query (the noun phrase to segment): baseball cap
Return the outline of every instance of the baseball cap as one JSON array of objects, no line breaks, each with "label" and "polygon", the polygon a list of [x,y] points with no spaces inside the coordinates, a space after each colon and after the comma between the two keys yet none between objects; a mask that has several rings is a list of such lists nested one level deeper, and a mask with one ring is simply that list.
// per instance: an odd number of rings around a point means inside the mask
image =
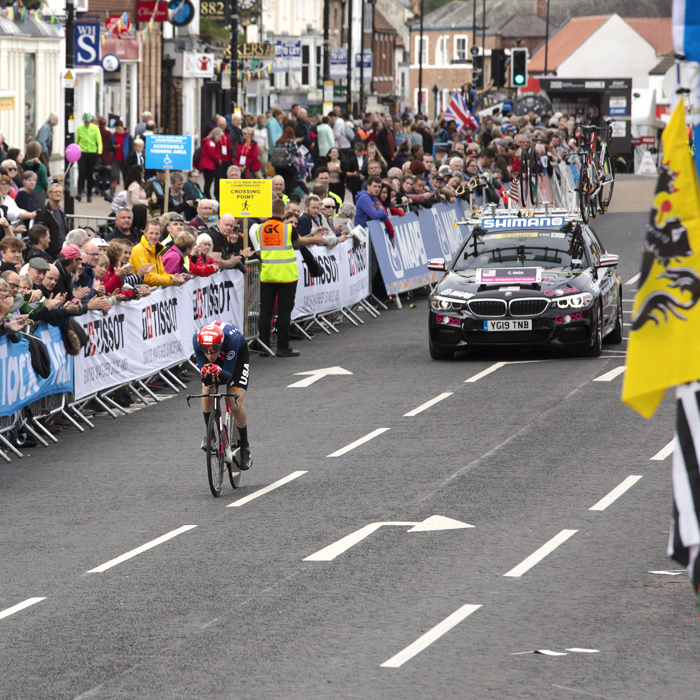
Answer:
[{"label": "baseball cap", "polygon": [[43,258],[39,257],[34,257],[29,260],[28,263],[29,266],[38,271],[42,271],[44,272],[49,271],[50,267],[49,263]]},{"label": "baseball cap", "polygon": [[92,242],[99,247],[107,247],[110,245],[109,244],[105,239],[98,237],[92,239]]},{"label": "baseball cap", "polygon": [[439,174],[444,176],[445,175],[452,175],[452,170],[449,165],[442,165],[439,169]]},{"label": "baseball cap", "polygon": [[65,259],[70,260],[79,259],[83,259],[83,253],[77,245],[71,244],[61,249],[60,253]]},{"label": "baseball cap", "polygon": [[514,125],[510,124],[506,124],[502,126],[502,132],[505,132],[516,131],[516,129]]},{"label": "baseball cap", "polygon": [[176,213],[169,216],[169,220],[168,223],[172,222],[173,221],[179,221],[184,222],[184,218],[178,213]]}]

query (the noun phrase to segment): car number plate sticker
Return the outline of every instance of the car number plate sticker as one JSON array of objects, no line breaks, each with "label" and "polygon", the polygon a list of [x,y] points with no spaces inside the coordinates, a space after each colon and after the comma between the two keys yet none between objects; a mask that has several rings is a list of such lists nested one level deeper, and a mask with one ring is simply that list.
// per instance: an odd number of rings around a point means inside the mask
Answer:
[{"label": "car number plate sticker", "polygon": [[532,330],[532,322],[529,318],[524,320],[508,320],[486,321],[483,322],[483,331],[527,331]]}]

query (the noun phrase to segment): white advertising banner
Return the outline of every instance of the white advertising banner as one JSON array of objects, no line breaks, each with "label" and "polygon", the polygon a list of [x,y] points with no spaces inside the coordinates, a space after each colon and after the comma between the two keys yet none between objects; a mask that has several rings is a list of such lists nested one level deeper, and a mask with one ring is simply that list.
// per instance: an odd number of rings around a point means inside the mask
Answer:
[{"label": "white advertising banner", "polygon": [[358,302],[369,295],[369,254],[368,241],[364,240],[355,247],[351,239],[338,244],[332,250],[322,246],[313,246],[308,248],[323,270],[323,276],[311,278],[307,267],[302,262],[301,254],[297,252],[297,262],[299,274],[294,308],[292,314],[292,319],[300,318],[336,310]]},{"label": "white advertising banner", "polygon": [[151,295],[133,302],[119,303],[105,316],[100,312],[90,312],[75,319],[84,327],[89,339],[88,344],[75,359],[74,380],[74,396],[78,399],[123,383],[140,379],[188,358],[193,352],[191,339],[196,330],[214,320],[235,323],[239,328],[243,328],[244,310],[244,278],[242,272],[226,270],[209,277],[193,279],[181,287],[168,287],[155,290]]}]

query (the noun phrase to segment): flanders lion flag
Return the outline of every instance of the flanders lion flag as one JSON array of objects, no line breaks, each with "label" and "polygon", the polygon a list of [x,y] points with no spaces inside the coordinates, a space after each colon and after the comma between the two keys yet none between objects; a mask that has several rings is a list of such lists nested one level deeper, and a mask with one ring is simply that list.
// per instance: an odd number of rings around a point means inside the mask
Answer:
[{"label": "flanders lion flag", "polygon": [[634,303],[622,400],[647,418],[652,416],[662,399],[666,388],[700,379],[700,244],[700,195],[697,172],[689,148],[685,124],[684,104],[681,99],[663,133],[664,157],[646,230],[640,284]]}]

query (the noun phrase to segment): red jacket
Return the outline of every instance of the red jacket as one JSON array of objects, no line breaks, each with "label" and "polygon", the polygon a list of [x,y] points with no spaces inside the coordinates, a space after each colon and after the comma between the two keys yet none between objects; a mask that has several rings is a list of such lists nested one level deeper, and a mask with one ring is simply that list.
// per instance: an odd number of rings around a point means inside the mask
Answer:
[{"label": "red jacket", "polygon": [[199,166],[200,170],[215,170],[217,166],[217,162],[221,157],[217,144],[212,139],[206,139],[203,141],[200,159],[200,164]]},{"label": "red jacket", "polygon": [[208,276],[216,272],[218,268],[214,259],[203,255],[197,256],[199,257],[190,256],[190,263],[189,272],[194,275],[203,277]]},{"label": "red jacket", "polygon": [[[236,154],[235,163],[241,170],[243,178],[250,178],[255,177],[254,173],[261,170],[262,166],[259,159],[260,152],[259,147],[253,140],[248,144],[236,144]],[[245,157],[245,163],[241,165],[241,157]]]},{"label": "red jacket", "polygon": [[123,280],[116,274],[114,266],[110,265],[102,280],[101,280],[105,287],[105,291],[106,295],[111,295],[116,291],[120,294],[124,295],[126,298],[130,298],[134,296],[134,290],[123,290],[122,288]]},{"label": "red jacket", "polygon": [[233,162],[233,154],[230,137],[227,133],[224,133],[219,141],[217,145],[218,158],[224,163],[228,163],[229,164]]}]

